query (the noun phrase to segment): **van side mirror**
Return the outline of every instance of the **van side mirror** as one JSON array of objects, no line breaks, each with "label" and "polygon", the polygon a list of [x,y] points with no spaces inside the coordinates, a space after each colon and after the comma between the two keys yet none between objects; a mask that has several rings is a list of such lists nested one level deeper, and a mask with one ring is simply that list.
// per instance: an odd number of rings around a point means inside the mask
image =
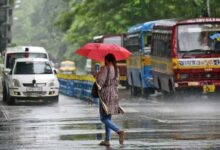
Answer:
[{"label": "van side mirror", "polygon": [[58,73],[57,69],[54,69],[54,73],[57,74]]},{"label": "van side mirror", "polygon": [[5,68],[4,71],[6,74],[12,74],[12,70],[8,68]]}]

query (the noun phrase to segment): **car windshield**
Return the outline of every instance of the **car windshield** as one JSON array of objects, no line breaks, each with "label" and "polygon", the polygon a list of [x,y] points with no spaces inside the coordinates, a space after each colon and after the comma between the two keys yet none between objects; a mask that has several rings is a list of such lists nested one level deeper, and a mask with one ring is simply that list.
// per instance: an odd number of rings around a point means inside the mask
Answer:
[{"label": "car windshield", "polygon": [[211,52],[219,52],[220,54],[220,24],[198,24],[194,25],[180,25],[178,28],[178,53],[187,53],[198,54],[203,53],[208,51]]},{"label": "car windshield", "polygon": [[52,69],[50,65],[49,62],[17,62],[17,63],[14,70],[14,74],[50,74],[54,73],[52,71]]}]

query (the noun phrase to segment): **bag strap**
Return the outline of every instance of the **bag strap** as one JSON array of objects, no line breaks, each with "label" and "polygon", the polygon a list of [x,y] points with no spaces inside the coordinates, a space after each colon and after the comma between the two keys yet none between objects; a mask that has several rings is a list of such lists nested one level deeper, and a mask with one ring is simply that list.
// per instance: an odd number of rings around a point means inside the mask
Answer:
[{"label": "bag strap", "polygon": [[109,79],[109,71],[110,69],[108,65],[107,68],[107,76],[105,82],[103,86],[106,86]]},{"label": "bag strap", "polygon": [[[99,99],[101,103],[102,108],[107,115],[109,114],[109,111],[107,106],[103,100],[102,99],[100,95],[100,90],[98,90],[98,93]],[[104,84],[103,87],[106,85],[109,78],[109,66],[107,66],[107,76]],[[101,90],[101,87],[97,84],[97,81],[96,83],[98,87],[99,86]]]}]

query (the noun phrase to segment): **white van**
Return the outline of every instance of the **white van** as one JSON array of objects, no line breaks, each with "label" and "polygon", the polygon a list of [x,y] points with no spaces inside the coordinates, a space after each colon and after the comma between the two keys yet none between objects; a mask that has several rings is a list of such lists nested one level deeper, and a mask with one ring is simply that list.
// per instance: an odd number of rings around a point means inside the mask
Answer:
[{"label": "white van", "polygon": [[2,80],[3,92],[3,101],[6,101],[7,96],[9,92],[9,88],[8,85],[10,85],[6,82],[9,82],[10,76],[8,70],[12,70],[13,67],[16,59],[21,58],[43,58],[49,60],[49,57],[47,52],[43,47],[29,46],[18,46],[16,47],[9,48],[5,51],[4,58],[4,63],[3,76]]},{"label": "white van", "polygon": [[6,99],[7,104],[12,104],[17,100],[35,100],[35,99],[58,102],[59,94],[59,84],[58,80],[49,60],[40,58],[20,58],[15,60],[15,62],[14,66],[12,70],[9,69],[7,70],[9,74],[9,79],[6,86],[10,89],[9,90],[7,94]]},{"label": "white van", "polygon": [[15,59],[20,58],[44,58],[49,60],[49,57],[47,52],[43,47],[29,46],[18,46],[16,47],[8,48],[5,53],[4,58],[4,68],[8,68],[12,69],[14,64]]}]

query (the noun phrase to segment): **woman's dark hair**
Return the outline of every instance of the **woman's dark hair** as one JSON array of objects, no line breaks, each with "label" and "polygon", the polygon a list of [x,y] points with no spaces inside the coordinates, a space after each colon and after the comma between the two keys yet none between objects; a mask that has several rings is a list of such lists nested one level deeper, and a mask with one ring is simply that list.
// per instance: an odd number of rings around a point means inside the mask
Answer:
[{"label": "woman's dark hair", "polygon": [[110,53],[105,56],[105,60],[107,60],[107,61],[112,63],[114,67],[115,73],[115,78],[119,77],[118,76],[118,72],[116,59],[114,55]]}]

